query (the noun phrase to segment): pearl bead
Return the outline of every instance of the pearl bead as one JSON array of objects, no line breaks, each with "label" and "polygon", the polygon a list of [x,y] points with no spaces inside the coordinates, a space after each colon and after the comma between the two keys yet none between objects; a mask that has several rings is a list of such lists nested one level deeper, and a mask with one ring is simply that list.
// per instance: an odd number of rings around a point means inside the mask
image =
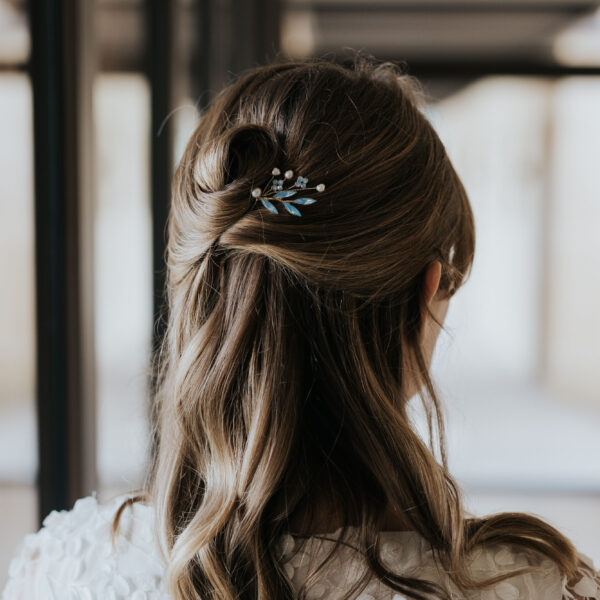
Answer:
[{"label": "pearl bead", "polygon": [[321,183],[316,186],[316,190],[320,192],[324,191],[325,189],[325,184]]},{"label": "pearl bead", "polygon": [[287,179],[291,179],[293,176],[293,171],[291,170],[289,170],[285,172],[284,177]]},{"label": "pearl bead", "polygon": [[280,175],[280,173],[281,173],[279,168],[274,168],[272,171],[272,175]]},{"label": "pearl bead", "polygon": [[262,192],[261,188],[254,188],[251,193],[254,198],[259,198]]}]

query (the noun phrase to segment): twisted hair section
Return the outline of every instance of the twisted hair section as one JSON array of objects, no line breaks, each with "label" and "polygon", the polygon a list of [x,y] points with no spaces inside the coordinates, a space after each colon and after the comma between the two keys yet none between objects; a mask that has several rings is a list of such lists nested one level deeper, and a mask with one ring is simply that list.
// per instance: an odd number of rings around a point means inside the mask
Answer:
[{"label": "twisted hair section", "polygon": [[[167,270],[168,328],[154,365],[157,376],[153,399],[158,445],[142,495],[154,505],[169,590],[175,600],[289,599],[306,595],[308,583],[294,591],[278,553],[278,542],[298,517],[310,523],[323,505],[345,524],[323,570],[354,524],[360,529],[359,548],[369,568],[349,598],[374,575],[399,592],[416,599],[451,597],[451,590],[439,584],[400,575],[386,568],[381,561],[379,537],[386,508],[393,507],[431,546],[441,566],[459,590],[480,589],[495,581],[473,579],[464,559],[475,547],[503,540],[554,559],[568,578],[576,578],[577,563],[574,548],[559,532],[532,516],[516,514],[469,520],[463,510],[460,491],[447,469],[440,402],[419,342],[419,332],[428,309],[424,300],[424,271],[436,259],[443,265],[439,296],[450,297],[466,280],[474,258],[475,234],[470,202],[437,134],[420,109],[425,96],[418,83],[395,64],[359,55],[348,67],[324,59],[286,60],[248,70],[218,95],[190,139],[174,177],[168,228]],[[252,188],[265,186],[275,165],[326,184],[317,203],[304,207],[301,220],[290,214],[272,214],[251,197]],[[415,380],[431,424],[438,426],[441,461],[415,431],[407,412],[409,379]]]}]

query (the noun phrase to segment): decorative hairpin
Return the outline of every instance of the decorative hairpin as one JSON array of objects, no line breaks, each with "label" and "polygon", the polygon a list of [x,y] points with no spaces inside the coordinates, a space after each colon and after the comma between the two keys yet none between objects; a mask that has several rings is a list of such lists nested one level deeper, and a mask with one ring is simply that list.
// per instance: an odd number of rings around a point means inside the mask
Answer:
[{"label": "decorative hairpin", "polygon": [[[267,192],[263,194],[263,190],[259,187],[252,189],[251,194],[253,198],[260,200],[264,207],[273,213],[278,215],[278,210],[270,200],[276,199],[281,202],[287,211],[291,214],[297,216],[301,216],[300,211],[292,204],[307,205],[315,203],[317,199],[306,197],[300,197],[289,200],[284,200],[293,196],[300,192],[313,189],[319,192],[325,191],[325,184],[321,183],[314,187],[305,187],[308,182],[308,178],[298,176],[294,185],[286,189],[283,189],[284,181],[292,179],[295,173],[292,170],[285,171],[283,179],[271,179],[267,184],[266,188]],[[281,174],[280,169],[276,167],[272,171],[272,176],[277,176]]]}]

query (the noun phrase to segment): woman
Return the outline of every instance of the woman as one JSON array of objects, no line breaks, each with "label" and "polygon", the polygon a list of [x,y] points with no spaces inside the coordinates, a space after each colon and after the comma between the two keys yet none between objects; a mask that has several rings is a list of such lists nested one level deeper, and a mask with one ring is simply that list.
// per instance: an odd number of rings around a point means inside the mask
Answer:
[{"label": "woman", "polygon": [[[419,109],[422,97],[418,84],[394,65],[359,56],[349,68],[325,60],[285,61],[248,71],[219,94],[191,137],[174,179],[167,251],[169,324],[156,367],[155,413],[157,450],[144,489],[101,506],[92,496],[78,501],[72,511],[51,512],[41,531],[26,538],[22,553],[13,563],[6,599],[48,597],[100,597],[195,599],[382,598],[540,598],[600,598],[598,573],[561,533],[539,519],[523,514],[499,514],[480,519],[466,518],[459,491],[446,466],[438,397],[428,371],[436,340],[452,296],[470,272],[475,242],[473,217],[466,193],[435,131]],[[406,407],[417,392],[429,410],[430,441],[437,423],[442,465],[413,429]]]}]

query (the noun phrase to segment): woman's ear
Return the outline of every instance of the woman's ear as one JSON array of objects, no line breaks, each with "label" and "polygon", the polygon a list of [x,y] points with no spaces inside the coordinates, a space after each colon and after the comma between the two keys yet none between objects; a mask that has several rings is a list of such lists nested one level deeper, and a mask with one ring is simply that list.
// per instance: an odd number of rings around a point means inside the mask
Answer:
[{"label": "woman's ear", "polygon": [[425,275],[424,287],[425,291],[425,299],[427,304],[429,304],[436,293],[438,289],[441,277],[441,262],[436,260],[429,264],[426,270]]},{"label": "woman's ear", "polygon": [[[425,302],[429,307],[439,287],[441,276],[441,265],[440,261],[434,261],[428,265],[424,275],[424,286]],[[421,343],[423,343],[428,318],[430,318],[426,310],[423,310],[421,317],[421,324],[420,337]]]}]

